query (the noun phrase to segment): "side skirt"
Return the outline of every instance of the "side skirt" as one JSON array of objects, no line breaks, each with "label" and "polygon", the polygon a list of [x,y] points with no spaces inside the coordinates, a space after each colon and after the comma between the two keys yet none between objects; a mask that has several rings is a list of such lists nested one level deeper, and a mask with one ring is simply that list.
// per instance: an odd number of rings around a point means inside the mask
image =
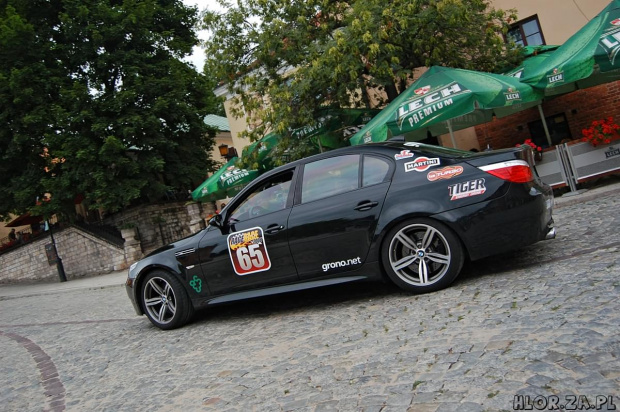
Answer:
[{"label": "side skirt", "polygon": [[369,262],[360,269],[343,273],[343,276],[326,278],[310,281],[306,281],[290,284],[240,292],[236,292],[217,296],[192,300],[193,305],[197,309],[202,307],[241,300],[273,295],[339,284],[360,281],[380,281],[384,279],[378,262]]},{"label": "side skirt", "polygon": [[236,293],[224,295],[201,302],[203,304],[212,305],[217,304],[266,296],[321,287],[356,281],[364,280],[368,278],[364,276],[355,276],[353,277],[347,277],[305,282],[301,283],[287,285]]}]

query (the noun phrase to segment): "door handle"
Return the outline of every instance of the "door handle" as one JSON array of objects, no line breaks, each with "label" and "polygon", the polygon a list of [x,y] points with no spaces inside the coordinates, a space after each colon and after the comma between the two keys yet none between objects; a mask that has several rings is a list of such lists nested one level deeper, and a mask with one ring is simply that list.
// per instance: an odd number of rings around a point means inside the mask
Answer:
[{"label": "door handle", "polygon": [[354,210],[361,211],[365,211],[370,209],[378,205],[378,202],[364,201],[362,202],[360,202],[354,209]]},{"label": "door handle", "polygon": [[274,234],[284,229],[284,226],[275,224],[268,226],[266,230],[265,231],[266,234]]}]

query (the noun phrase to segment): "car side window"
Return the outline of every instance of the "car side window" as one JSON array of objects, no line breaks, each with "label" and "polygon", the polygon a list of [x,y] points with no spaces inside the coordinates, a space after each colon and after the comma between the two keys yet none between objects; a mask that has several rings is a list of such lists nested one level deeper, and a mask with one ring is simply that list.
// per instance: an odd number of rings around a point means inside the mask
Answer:
[{"label": "car side window", "polygon": [[286,207],[293,175],[293,169],[284,173],[272,177],[265,181],[245,196],[232,212],[229,217],[229,221],[243,221],[270,213],[285,209]]},{"label": "car side window", "polygon": [[302,193],[301,202],[305,203],[358,189],[359,185],[359,171],[360,155],[345,155],[320,160],[306,164],[304,168],[302,186]]},{"label": "car side window", "polygon": [[381,183],[386,180],[386,178],[390,169],[390,163],[385,159],[373,156],[365,155],[363,159],[363,179],[362,179],[364,187],[376,184]]}]

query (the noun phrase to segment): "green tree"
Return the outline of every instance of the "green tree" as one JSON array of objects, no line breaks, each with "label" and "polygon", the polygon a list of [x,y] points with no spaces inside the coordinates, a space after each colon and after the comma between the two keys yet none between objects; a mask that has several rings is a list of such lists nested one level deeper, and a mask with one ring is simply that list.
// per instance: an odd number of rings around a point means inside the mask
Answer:
[{"label": "green tree", "polygon": [[214,145],[213,134],[203,122],[204,115],[218,111],[220,104],[212,93],[215,83],[182,61],[198,42],[194,28],[198,18],[198,11],[175,0],[0,0],[0,120],[4,126],[0,130],[0,216],[32,209],[36,198],[51,193],[51,198],[32,212],[47,214],[63,212],[71,216],[75,197],[81,194],[89,206],[114,211],[138,201],[159,199],[168,189],[193,189],[215,165],[206,152]]},{"label": "green tree", "polygon": [[[518,61],[518,51],[513,44],[506,44],[503,38],[512,20],[516,18],[514,11],[493,10],[488,0],[255,0],[237,0],[236,6],[228,5],[225,14],[209,10],[204,14],[203,27],[211,31],[212,36],[207,43],[207,65],[212,73],[227,83],[235,98],[236,116],[245,116],[254,128],[245,134],[256,140],[270,129],[288,136],[296,127],[313,124],[325,107],[381,107],[396,97],[416,76],[415,68],[436,65],[479,70],[492,71]],[[303,154],[296,143],[297,154]]]}]

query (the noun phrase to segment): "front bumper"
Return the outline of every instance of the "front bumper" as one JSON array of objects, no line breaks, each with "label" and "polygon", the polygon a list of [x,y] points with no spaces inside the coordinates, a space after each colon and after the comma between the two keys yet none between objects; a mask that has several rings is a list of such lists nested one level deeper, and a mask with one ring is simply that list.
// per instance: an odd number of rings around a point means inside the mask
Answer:
[{"label": "front bumper", "polygon": [[128,296],[133,306],[136,313],[136,314],[140,316],[144,314],[141,307],[137,301],[135,291],[134,285],[135,279],[128,277],[126,282],[125,283],[125,289]]}]

